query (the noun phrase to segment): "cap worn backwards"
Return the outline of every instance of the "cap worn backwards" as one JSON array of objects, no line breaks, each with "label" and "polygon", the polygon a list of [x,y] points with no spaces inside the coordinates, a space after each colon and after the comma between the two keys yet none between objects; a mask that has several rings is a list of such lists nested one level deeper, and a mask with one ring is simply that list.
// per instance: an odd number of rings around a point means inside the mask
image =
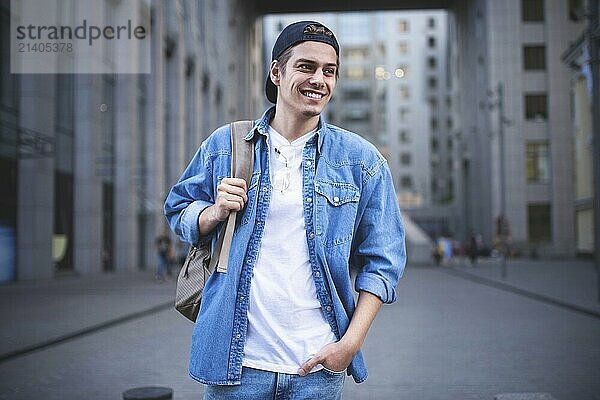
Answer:
[{"label": "cap worn backwards", "polygon": [[[301,42],[310,41],[316,41],[325,43],[331,45],[339,57],[339,46],[337,41],[333,32],[323,25],[314,21],[300,21],[289,25],[281,32],[276,41],[272,51],[272,61],[277,59],[285,50]],[[271,80],[270,76],[267,76],[265,90],[267,98],[271,103],[276,103],[277,99],[277,86]]]}]

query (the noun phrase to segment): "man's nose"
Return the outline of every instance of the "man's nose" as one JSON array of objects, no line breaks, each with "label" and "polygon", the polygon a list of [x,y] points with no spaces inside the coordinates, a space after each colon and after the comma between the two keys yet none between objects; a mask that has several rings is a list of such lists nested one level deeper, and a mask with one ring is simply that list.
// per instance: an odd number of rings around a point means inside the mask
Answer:
[{"label": "man's nose", "polygon": [[323,70],[319,68],[317,68],[311,78],[310,81],[311,84],[319,85],[320,86],[324,84],[324,77]]}]

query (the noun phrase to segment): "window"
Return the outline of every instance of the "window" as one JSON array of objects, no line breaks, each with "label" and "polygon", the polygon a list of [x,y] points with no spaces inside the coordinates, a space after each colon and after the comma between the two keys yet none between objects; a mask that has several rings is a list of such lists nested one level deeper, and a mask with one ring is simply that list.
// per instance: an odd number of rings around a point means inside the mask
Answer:
[{"label": "window", "polygon": [[550,178],[549,163],[549,147],[547,142],[531,142],[526,144],[526,163],[527,183],[548,183]]},{"label": "window", "polygon": [[409,22],[406,20],[400,20],[398,26],[399,32],[400,32],[404,33],[409,32]]},{"label": "window", "polygon": [[545,53],[545,46],[541,45],[534,45],[532,46],[524,46],[523,50],[524,70],[546,70]]},{"label": "window", "polygon": [[522,8],[522,18],[523,22],[544,22],[544,0],[522,0],[521,4]]},{"label": "window", "polygon": [[525,94],[525,118],[528,120],[547,120],[547,98],[546,94]]},{"label": "window", "polygon": [[402,188],[407,189],[412,189],[413,185],[413,181],[411,176],[409,175],[403,175],[401,178],[400,185]]},{"label": "window", "polygon": [[405,41],[401,41],[398,45],[398,50],[399,54],[403,55],[408,54],[409,47],[407,42]]},{"label": "window", "polygon": [[430,36],[429,38],[428,36],[428,47],[431,48],[435,48],[436,44],[436,40],[435,37]]},{"label": "window", "polygon": [[351,110],[351,111],[345,115],[345,121],[348,123],[369,123],[371,120],[371,115],[369,111],[360,109]]},{"label": "window", "polygon": [[366,89],[355,88],[351,89],[350,88],[343,91],[343,95],[345,100],[368,100],[369,98],[369,91],[370,90]]},{"label": "window", "polygon": [[431,141],[431,148],[434,152],[438,150],[439,146],[439,142],[437,138],[432,138]]},{"label": "window", "polygon": [[428,57],[428,64],[429,68],[433,69],[436,68],[437,64],[437,61],[435,57]]},{"label": "window", "polygon": [[369,57],[369,50],[366,48],[353,48],[351,49],[347,49],[344,53],[345,57],[349,60],[363,60]]},{"label": "window", "polygon": [[405,166],[409,166],[411,162],[411,154],[409,153],[402,153],[400,156],[400,160],[401,164]]},{"label": "window", "polygon": [[435,118],[431,118],[430,122],[430,126],[432,131],[436,131],[438,127],[438,120]]},{"label": "window", "polygon": [[536,204],[528,204],[528,227],[529,241],[534,243],[551,241],[552,234],[551,233],[551,206],[547,203],[540,203]]},{"label": "window", "polygon": [[430,89],[436,89],[438,85],[437,78],[435,77],[429,77],[428,80],[428,85]]},{"label": "window", "polygon": [[448,130],[452,130],[453,128],[453,122],[452,118],[448,117],[446,122],[447,128]]},{"label": "window", "polygon": [[410,137],[409,132],[405,130],[401,130],[399,134],[399,138],[400,142],[405,144],[410,143]]},{"label": "window", "polygon": [[428,21],[428,27],[431,28],[435,28],[436,24],[436,22],[435,18],[429,18]]},{"label": "window", "polygon": [[410,98],[410,91],[408,86],[405,85],[401,85],[399,89],[399,95],[401,99],[406,100]]},{"label": "window", "polygon": [[356,80],[365,79],[365,78],[367,74],[366,68],[362,67],[352,66],[345,68],[345,77],[351,80]]},{"label": "window", "polygon": [[400,121],[405,121],[407,120],[410,113],[410,111],[408,108],[404,107],[402,107],[401,109],[400,107],[399,113]]}]

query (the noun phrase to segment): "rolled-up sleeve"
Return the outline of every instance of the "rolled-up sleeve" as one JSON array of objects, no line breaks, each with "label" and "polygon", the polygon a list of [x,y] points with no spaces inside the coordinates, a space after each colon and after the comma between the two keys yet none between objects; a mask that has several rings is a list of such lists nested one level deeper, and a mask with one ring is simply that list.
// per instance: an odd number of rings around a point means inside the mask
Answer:
[{"label": "rolled-up sleeve", "polygon": [[406,261],[405,233],[401,215],[390,172],[386,162],[382,161],[377,169],[364,184],[360,200],[364,203],[353,242],[351,258],[350,262],[359,272],[355,281],[355,290],[360,291],[367,291],[377,296],[385,303],[392,303],[397,299],[396,286],[403,273]]},{"label": "rolled-up sleeve", "polygon": [[204,150],[204,146],[201,146],[189,164],[179,180],[171,189],[165,201],[164,208],[164,213],[170,227],[182,240],[190,244],[197,245],[211,239],[210,236],[200,237],[198,222],[199,216],[202,211],[214,203],[214,199],[213,178],[210,163],[205,159]]}]

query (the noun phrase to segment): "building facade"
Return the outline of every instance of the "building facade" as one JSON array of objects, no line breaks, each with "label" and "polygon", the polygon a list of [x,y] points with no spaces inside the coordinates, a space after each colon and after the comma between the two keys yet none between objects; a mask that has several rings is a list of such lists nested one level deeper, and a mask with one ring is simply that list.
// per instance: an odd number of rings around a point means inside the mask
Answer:
[{"label": "building facade", "polygon": [[568,256],[575,254],[575,241],[573,167],[573,147],[570,118],[571,108],[569,91],[570,73],[559,56],[579,35],[584,25],[573,17],[572,2],[557,0],[514,0],[499,2],[484,0],[475,0],[463,3],[455,3],[454,14],[457,20],[457,37],[459,50],[457,79],[461,88],[461,133],[468,146],[462,160],[462,179],[465,183],[464,209],[465,221],[469,228],[481,232],[488,243],[493,241],[497,230],[497,218],[504,213],[508,221],[515,252],[525,255]]},{"label": "building facade", "polygon": [[[1,281],[51,278],[59,274],[93,274],[102,272],[154,267],[157,263],[154,240],[166,224],[161,210],[164,199],[203,139],[219,125],[230,120],[253,117],[261,110],[260,91],[262,75],[261,25],[245,2],[233,0],[224,2],[214,0],[196,1],[142,2],[142,7],[128,12],[146,14],[151,20],[151,74],[78,74],[22,75],[10,73],[10,1],[2,0],[0,10],[2,41],[0,64],[0,162],[2,178],[7,184],[2,189],[2,213],[0,217]],[[100,6],[108,24],[115,7],[127,7],[126,3],[103,1]]]}]

